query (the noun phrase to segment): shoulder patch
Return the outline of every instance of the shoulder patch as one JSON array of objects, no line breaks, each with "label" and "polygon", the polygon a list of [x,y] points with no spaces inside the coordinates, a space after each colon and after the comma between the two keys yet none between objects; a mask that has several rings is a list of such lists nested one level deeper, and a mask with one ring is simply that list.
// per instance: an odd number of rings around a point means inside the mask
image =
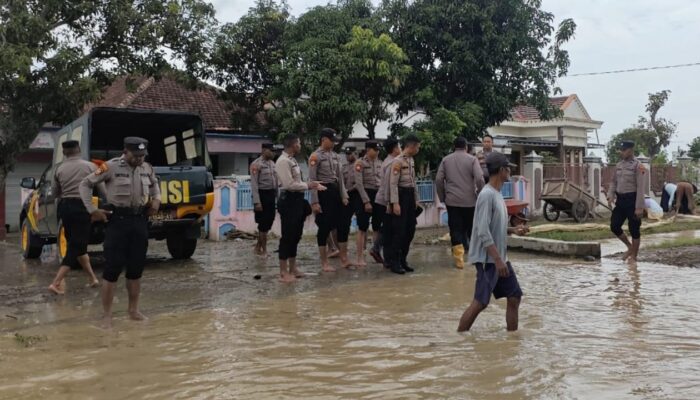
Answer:
[{"label": "shoulder patch", "polygon": [[394,174],[398,174],[400,171],[402,167],[402,163],[400,162],[394,162],[392,166],[392,169]]},{"label": "shoulder patch", "polygon": [[640,162],[638,169],[639,167],[639,171],[643,174],[647,173],[646,172],[646,167],[642,164]]},{"label": "shoulder patch", "polygon": [[362,171],[363,167],[363,165],[361,161],[357,161],[355,164],[355,170],[359,172],[360,171]]},{"label": "shoulder patch", "polygon": [[96,175],[100,175],[105,172],[109,169],[108,164],[109,163],[103,163],[98,166],[94,173]]},{"label": "shoulder patch", "polygon": [[318,162],[318,157],[317,153],[313,153],[310,157],[309,159],[309,163],[311,166],[315,166]]},{"label": "shoulder patch", "polygon": [[258,171],[258,167],[255,163],[251,165],[250,170],[250,171],[252,175],[256,175]]}]

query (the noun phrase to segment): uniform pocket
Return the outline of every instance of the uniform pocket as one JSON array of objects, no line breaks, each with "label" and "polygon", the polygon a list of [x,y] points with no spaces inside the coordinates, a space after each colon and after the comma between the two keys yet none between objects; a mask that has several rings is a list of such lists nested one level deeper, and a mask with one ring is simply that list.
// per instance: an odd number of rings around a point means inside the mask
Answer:
[{"label": "uniform pocket", "polygon": [[127,197],[131,195],[131,179],[126,177],[115,178],[114,192],[115,196],[120,198]]}]

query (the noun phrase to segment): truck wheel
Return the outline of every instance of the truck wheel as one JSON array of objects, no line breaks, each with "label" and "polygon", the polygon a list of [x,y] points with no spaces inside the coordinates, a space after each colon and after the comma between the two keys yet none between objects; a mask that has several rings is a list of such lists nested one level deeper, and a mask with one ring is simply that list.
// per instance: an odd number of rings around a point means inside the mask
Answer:
[{"label": "truck wheel", "polygon": [[67,253],[67,245],[68,245],[64,227],[61,220],[59,222],[59,226],[57,240],[58,254],[59,262],[62,262],[65,257]]},{"label": "truck wheel", "polygon": [[31,231],[31,228],[28,219],[25,218],[22,223],[21,230],[21,248],[23,253],[23,257],[27,259],[34,259],[39,258],[42,252],[43,242],[40,237],[39,237]]},{"label": "truck wheel", "polygon": [[191,257],[195,251],[197,244],[197,239],[190,239],[186,238],[182,235],[171,235],[166,238],[167,246],[168,250],[171,256],[175,259],[187,259]]}]

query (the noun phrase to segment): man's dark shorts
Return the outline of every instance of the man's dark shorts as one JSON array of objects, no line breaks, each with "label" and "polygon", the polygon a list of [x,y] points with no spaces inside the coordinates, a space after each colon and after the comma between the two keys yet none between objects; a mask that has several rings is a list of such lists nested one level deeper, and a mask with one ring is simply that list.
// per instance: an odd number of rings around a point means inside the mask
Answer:
[{"label": "man's dark shorts", "polygon": [[510,262],[506,262],[510,273],[507,278],[499,277],[495,264],[491,263],[484,264],[480,263],[474,264],[477,271],[477,275],[474,295],[474,299],[484,306],[488,306],[492,294],[497,299],[505,297],[509,298],[512,297],[521,298],[523,294],[518,282],[515,272]]},{"label": "man's dark shorts", "polygon": [[145,263],[148,245],[148,219],[144,216],[122,216],[113,214],[110,218],[106,228],[104,246],[104,254],[106,261],[106,265],[103,271],[103,278],[109,282],[117,282],[122,271],[126,270],[125,277],[130,280],[141,279]]},{"label": "man's dark shorts", "polygon": [[255,221],[258,225],[258,232],[269,232],[274,222],[276,210],[276,202],[277,190],[258,190],[263,211],[258,212],[254,211]]}]

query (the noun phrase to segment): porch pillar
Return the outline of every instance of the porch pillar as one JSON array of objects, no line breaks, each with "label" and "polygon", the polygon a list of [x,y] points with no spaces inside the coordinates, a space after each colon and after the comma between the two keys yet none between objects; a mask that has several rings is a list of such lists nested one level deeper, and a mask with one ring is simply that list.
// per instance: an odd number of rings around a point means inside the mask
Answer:
[{"label": "porch pillar", "polygon": [[[679,174],[677,174],[677,180],[685,179],[686,180],[691,181],[693,180],[689,173],[691,169],[692,158],[687,156],[681,156],[677,158],[679,170]],[[695,181],[691,183],[696,183]]]},{"label": "porch pillar", "polygon": [[524,157],[523,175],[528,182],[528,189],[527,200],[530,205],[530,213],[534,215],[540,215],[542,206],[540,198],[543,186],[543,167],[542,160],[544,159],[533,151],[531,153]]},{"label": "porch pillar", "polygon": [[647,172],[646,173],[646,181],[644,185],[645,189],[645,195],[650,195],[650,190],[651,186],[650,185],[651,181],[650,177],[651,173],[651,166],[649,157],[645,156],[642,152],[637,158],[642,164],[645,168]]},{"label": "porch pillar", "polygon": [[599,200],[605,200],[601,198],[601,181],[602,159],[596,156],[591,152],[589,155],[583,158],[583,163],[586,167],[587,172],[587,180],[588,184],[586,190],[595,198]]}]

